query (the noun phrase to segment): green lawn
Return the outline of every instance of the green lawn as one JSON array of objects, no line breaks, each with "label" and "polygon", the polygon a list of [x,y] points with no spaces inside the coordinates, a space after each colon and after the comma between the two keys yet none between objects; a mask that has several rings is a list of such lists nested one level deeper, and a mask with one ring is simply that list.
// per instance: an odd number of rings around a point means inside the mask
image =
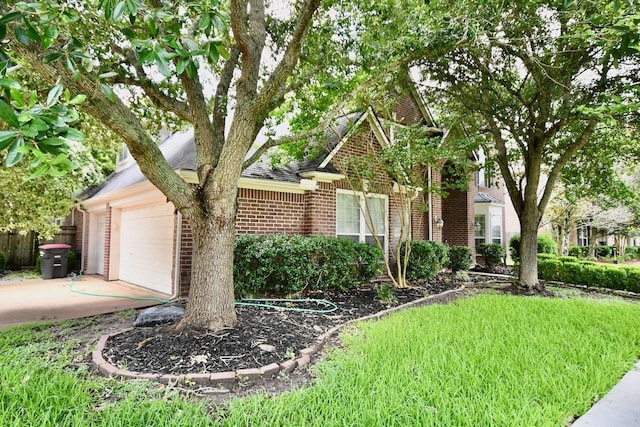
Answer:
[{"label": "green lawn", "polygon": [[431,306],[404,311],[382,321],[366,323],[350,329],[344,336],[345,348],[331,351],[328,359],[316,366],[318,378],[313,386],[273,398],[259,397],[233,400],[228,407],[215,409],[203,402],[181,397],[169,389],[142,382],[121,383],[110,379],[94,378],[87,369],[73,368],[72,359],[79,354],[73,343],[64,346],[52,337],[47,328],[16,328],[0,332],[0,426],[104,425],[111,426],[227,425],[232,426],[393,426],[419,425],[424,426],[559,426],[574,415],[583,414],[598,396],[602,397],[634,363],[640,353],[640,305],[609,300],[553,299],[482,295],[447,305]]}]

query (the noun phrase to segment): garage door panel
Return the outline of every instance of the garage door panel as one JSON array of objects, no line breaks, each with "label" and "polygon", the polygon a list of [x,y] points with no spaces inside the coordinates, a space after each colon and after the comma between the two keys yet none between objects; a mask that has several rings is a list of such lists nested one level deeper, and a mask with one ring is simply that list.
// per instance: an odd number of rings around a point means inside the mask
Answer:
[{"label": "garage door panel", "polygon": [[151,289],[166,293],[171,293],[171,278],[173,255],[173,242],[174,212],[172,204],[164,204],[149,207],[130,209],[124,209],[121,214],[120,261],[120,280],[125,281]]}]

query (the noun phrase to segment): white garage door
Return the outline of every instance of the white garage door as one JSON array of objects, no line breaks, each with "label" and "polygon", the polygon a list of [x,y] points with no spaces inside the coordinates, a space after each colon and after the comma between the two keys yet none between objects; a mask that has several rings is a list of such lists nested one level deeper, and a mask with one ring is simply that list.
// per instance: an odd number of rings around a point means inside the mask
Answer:
[{"label": "white garage door", "polygon": [[167,203],[149,207],[130,209],[123,209],[121,215],[120,256],[120,263],[119,278],[124,281],[164,293],[171,294],[172,288],[172,280],[171,276],[173,261],[174,210],[172,204]]}]

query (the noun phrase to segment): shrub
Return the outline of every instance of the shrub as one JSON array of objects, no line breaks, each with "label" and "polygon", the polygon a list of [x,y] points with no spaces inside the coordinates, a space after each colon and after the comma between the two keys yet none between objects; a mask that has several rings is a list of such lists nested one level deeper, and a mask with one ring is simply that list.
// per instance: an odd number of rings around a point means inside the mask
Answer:
[{"label": "shrub", "polygon": [[538,261],[538,277],[543,280],[548,281],[555,281],[559,280],[559,274],[560,268],[562,263],[557,259],[542,259]]},{"label": "shrub", "polygon": [[[537,253],[546,253],[550,254],[557,255],[557,251],[555,241],[549,236],[545,234],[537,236]],[[515,263],[519,263],[520,258],[521,236],[517,234],[512,236],[509,242],[509,251],[512,259]]]},{"label": "shrub", "polygon": [[581,276],[581,280],[576,284],[580,284],[590,286],[604,287],[605,275],[606,267],[596,263],[590,264],[583,264],[583,270]]},{"label": "shrub", "polygon": [[502,264],[504,259],[505,253],[505,249],[501,244],[495,243],[488,244],[480,244],[480,253],[483,257],[488,267],[491,271],[496,265]]},{"label": "shrub", "polygon": [[560,263],[559,276],[560,281],[567,283],[575,284],[579,284],[582,280],[581,276],[583,267],[581,264],[577,263],[569,262]]},{"label": "shrub", "polygon": [[579,262],[578,258],[574,256],[562,256],[557,258],[562,262]]},{"label": "shrub", "polygon": [[[431,279],[437,275],[448,261],[448,247],[442,243],[431,241],[413,241],[411,245],[411,251],[406,273],[408,280],[417,280],[422,279],[427,280]],[[404,242],[401,247],[401,262],[403,262],[404,255]]]},{"label": "shrub", "polygon": [[543,260],[558,259],[555,254],[539,253],[537,256],[538,261]]},{"label": "shrub", "polygon": [[626,283],[627,281],[626,288],[627,290],[633,292],[640,293],[640,268],[634,267],[627,267],[623,269],[627,272]]},{"label": "shrub", "polygon": [[453,273],[460,271],[467,271],[470,269],[472,262],[472,249],[467,246],[454,246],[449,248],[449,267]]},{"label": "shrub", "polygon": [[610,289],[625,290],[627,286],[627,272],[622,268],[617,268],[605,268],[604,273],[603,279],[602,286]]},{"label": "shrub", "polygon": [[345,289],[367,282],[381,271],[380,265],[383,255],[379,249],[345,239],[318,236],[310,237],[279,235],[260,236],[256,235],[243,235],[236,238],[234,257],[234,271],[235,291],[237,295],[273,293],[284,294],[297,293],[306,290],[315,290],[331,288]]},{"label": "shrub", "polygon": [[587,256],[588,252],[588,247],[586,246],[570,246],[569,248],[568,255],[571,256],[578,258],[583,258]]},{"label": "shrub", "polygon": [[624,256],[624,259],[628,261],[635,260],[640,258],[640,248],[631,246],[626,248]]},{"label": "shrub", "polygon": [[595,257],[598,258],[608,258],[613,256],[614,253],[613,246],[602,245],[600,246],[596,246],[595,249]]},{"label": "shrub", "polygon": [[557,249],[556,244],[552,237],[546,234],[540,234],[537,239],[537,253],[545,253],[557,255]]},{"label": "shrub", "polygon": [[0,252],[0,273],[4,273],[5,268],[6,264],[6,259],[5,255],[1,250]]}]

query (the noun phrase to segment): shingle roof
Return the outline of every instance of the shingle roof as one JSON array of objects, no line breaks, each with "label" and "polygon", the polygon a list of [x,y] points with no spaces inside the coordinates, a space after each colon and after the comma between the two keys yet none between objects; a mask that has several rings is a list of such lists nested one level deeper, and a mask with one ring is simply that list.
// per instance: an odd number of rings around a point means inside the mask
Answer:
[{"label": "shingle roof", "polygon": [[[300,182],[300,173],[318,170],[333,173],[339,172],[330,163],[320,170],[319,166],[329,153],[344,137],[352,126],[364,113],[352,113],[335,119],[335,124],[326,131],[322,140],[323,153],[311,159],[307,159],[284,166],[280,165],[274,167],[270,166],[268,156],[264,156],[258,161],[243,171],[242,176],[247,177],[289,182]],[[191,130],[175,133],[160,144],[159,148],[173,170],[196,170],[194,137],[192,128]],[[123,189],[140,182],[146,180],[138,165],[134,163],[126,169],[113,173],[99,186],[84,192],[87,197],[95,197]]]}]

